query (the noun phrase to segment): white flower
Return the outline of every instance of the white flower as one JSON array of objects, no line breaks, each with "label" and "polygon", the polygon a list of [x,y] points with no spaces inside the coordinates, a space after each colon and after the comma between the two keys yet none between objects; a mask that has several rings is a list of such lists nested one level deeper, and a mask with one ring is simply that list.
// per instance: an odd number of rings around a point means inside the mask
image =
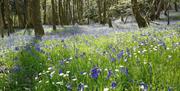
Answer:
[{"label": "white flower", "polygon": [[78,80],[76,79],[78,78],[75,78],[71,80],[75,81]]},{"label": "white flower", "polygon": [[109,88],[104,88],[104,90],[102,91],[109,91]]},{"label": "white flower", "polygon": [[86,75],[87,73],[88,72],[84,72],[83,75]]},{"label": "white flower", "polygon": [[88,86],[89,85],[84,85],[84,88],[87,88]]},{"label": "white flower", "polygon": [[107,67],[106,69],[103,70],[108,71]]},{"label": "white flower", "polygon": [[64,74],[65,73],[60,73],[59,76],[63,76]]},{"label": "white flower", "polygon": [[63,81],[59,82],[56,82],[57,85],[63,85]]},{"label": "white flower", "polygon": [[119,72],[119,69],[115,69],[116,72]]},{"label": "white flower", "polygon": [[69,72],[71,71],[66,71],[67,74],[71,73]]}]

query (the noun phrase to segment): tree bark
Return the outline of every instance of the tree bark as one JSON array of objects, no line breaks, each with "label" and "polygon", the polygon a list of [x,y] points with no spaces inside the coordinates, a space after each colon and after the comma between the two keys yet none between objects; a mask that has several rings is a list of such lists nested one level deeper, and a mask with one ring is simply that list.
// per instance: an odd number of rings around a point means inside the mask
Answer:
[{"label": "tree bark", "polygon": [[137,0],[131,0],[132,6],[132,10],[135,18],[138,24],[139,28],[148,27],[148,22],[147,21],[140,13]]},{"label": "tree bark", "polygon": [[178,8],[177,1],[175,1],[174,4],[175,11],[178,12]]},{"label": "tree bark", "polygon": [[47,0],[44,0],[43,5],[43,11],[44,9],[43,14],[43,24],[46,24],[46,9],[47,11],[46,6]]},{"label": "tree bark", "polygon": [[18,17],[19,26],[20,28],[24,28],[25,27],[24,23],[25,24],[23,20],[23,16],[21,4],[22,2],[20,0],[16,0],[15,4],[16,2],[16,10]]},{"label": "tree bark", "polygon": [[44,30],[42,26],[41,20],[40,7],[40,0],[28,0],[30,1],[32,10],[31,9],[32,17],[32,22],[34,27],[35,35],[36,36],[40,36],[41,38],[44,34]]},{"label": "tree bark", "polygon": [[102,24],[102,17],[101,13],[102,15],[101,4],[101,0],[97,0],[98,13],[99,17],[98,16],[99,20],[99,23]]},{"label": "tree bark", "polygon": [[52,8],[52,18],[53,30],[56,30],[56,26],[57,22],[58,18],[57,20],[57,14],[55,8],[55,4],[54,0],[51,0]]},{"label": "tree bark", "polygon": [[3,26],[4,28],[3,24],[4,26],[3,21],[1,8],[2,6],[2,1],[0,0],[0,30],[1,36],[3,39],[4,36]]}]

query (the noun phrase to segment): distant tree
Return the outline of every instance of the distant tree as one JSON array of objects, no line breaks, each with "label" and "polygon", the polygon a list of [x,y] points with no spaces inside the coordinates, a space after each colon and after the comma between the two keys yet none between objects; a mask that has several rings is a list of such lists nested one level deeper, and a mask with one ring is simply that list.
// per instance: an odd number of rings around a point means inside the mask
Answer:
[{"label": "distant tree", "polygon": [[52,18],[53,30],[56,30],[56,25],[58,21],[56,20],[58,20],[57,17],[56,9],[55,2],[54,0],[51,0],[52,8]]},{"label": "distant tree", "polygon": [[42,5],[43,7],[43,24],[46,24],[46,14],[47,10],[46,7],[47,0],[44,0]]},{"label": "distant tree", "polygon": [[3,27],[4,27],[3,24],[4,26],[3,22],[2,13],[1,8],[2,10],[1,5],[2,7],[2,1],[0,0],[0,31],[2,39],[4,36]]},{"label": "distant tree", "polygon": [[32,17],[32,22],[34,27],[35,35],[36,36],[43,36],[44,34],[44,30],[42,26],[41,20],[40,7],[40,0],[29,0],[31,5],[30,5],[32,10],[31,11],[32,15],[31,19]]},{"label": "distant tree", "polygon": [[137,0],[131,0],[132,8],[133,13],[139,27],[139,28],[148,27],[148,21],[141,15],[140,11]]},{"label": "distant tree", "polygon": [[9,29],[8,30],[8,35],[9,37],[10,33],[14,32],[13,29],[13,19],[12,21],[11,16],[10,5],[9,0],[4,0],[4,16],[5,20],[4,18],[5,21],[4,21],[7,26],[5,28]]}]

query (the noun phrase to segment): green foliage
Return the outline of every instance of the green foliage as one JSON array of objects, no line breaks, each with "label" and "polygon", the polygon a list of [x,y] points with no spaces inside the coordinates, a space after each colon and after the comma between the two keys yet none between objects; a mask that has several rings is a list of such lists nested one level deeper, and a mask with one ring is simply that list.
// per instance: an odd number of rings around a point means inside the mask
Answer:
[{"label": "green foliage", "polygon": [[[180,50],[179,41],[179,35],[174,30],[164,31],[153,31],[150,29],[145,29],[144,31],[138,32],[127,32],[113,33],[109,35],[103,36],[95,36],[85,35],[77,36],[64,40],[46,40],[41,43],[41,51],[34,46],[27,47],[28,49],[23,49],[18,52],[10,52],[7,57],[11,59],[2,59],[9,63],[5,65],[12,65],[10,69],[16,67],[17,65],[21,68],[15,73],[11,72],[2,77],[1,82],[7,81],[5,85],[0,82],[0,87],[5,88],[5,90],[16,91],[14,90],[22,91],[26,90],[43,91],[66,91],[69,89],[76,91],[80,85],[83,85],[85,90],[95,91],[93,90],[102,91],[106,88],[106,89],[118,91],[127,90],[137,91],[141,89],[140,85],[142,82],[148,86],[147,90],[167,90],[171,88],[172,90],[176,91],[180,90],[180,84],[178,80],[180,76],[179,59]],[[100,73],[96,79],[92,78],[92,68],[97,67]],[[111,85],[114,81],[116,85],[113,89]],[[109,70],[113,73],[107,78]],[[17,57],[19,58],[14,62],[10,61]],[[118,55],[123,51],[123,55]]]}]

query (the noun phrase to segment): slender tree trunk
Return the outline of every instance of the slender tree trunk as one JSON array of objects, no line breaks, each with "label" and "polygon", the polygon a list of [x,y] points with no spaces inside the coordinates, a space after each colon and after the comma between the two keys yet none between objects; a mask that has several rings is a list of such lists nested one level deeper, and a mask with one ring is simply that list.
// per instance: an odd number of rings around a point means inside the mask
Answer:
[{"label": "slender tree trunk", "polygon": [[101,6],[101,0],[97,0],[98,13],[99,17],[99,23],[102,24],[102,16],[101,13],[102,15]]},{"label": "slender tree trunk", "polygon": [[158,4],[158,5],[156,13],[156,18],[157,20],[160,16],[160,14],[162,10],[164,7],[164,0],[160,0]]},{"label": "slender tree trunk", "polygon": [[1,8],[2,6],[2,1],[0,0],[0,31],[2,39],[4,36],[4,32],[3,29],[4,31],[3,26],[4,28],[3,24],[4,26],[3,21]]},{"label": "slender tree trunk", "polygon": [[107,7],[106,2],[108,1],[104,0],[102,1],[104,1],[103,4],[104,5],[103,10],[103,24],[106,24],[107,19],[106,21],[107,17],[106,19],[107,15],[107,14],[106,10],[107,12]]},{"label": "slender tree trunk", "polygon": [[19,1],[21,0],[16,0],[15,4],[16,2],[16,11],[18,15],[18,19],[19,25],[20,28],[24,28],[25,27],[24,23],[25,24],[23,20],[23,16],[21,4],[22,2]]},{"label": "slender tree trunk", "polygon": [[53,30],[56,30],[56,24],[57,16],[55,8],[55,4],[54,0],[51,0],[52,8],[52,20],[53,26]]},{"label": "slender tree trunk", "polygon": [[174,4],[175,11],[178,12],[178,8],[177,1],[175,1]]},{"label": "slender tree trunk", "polygon": [[43,5],[43,11],[44,9],[43,14],[43,24],[46,24],[46,9],[47,11],[46,6],[47,0],[44,0]]},{"label": "slender tree trunk", "polygon": [[8,37],[10,34],[11,33],[15,32],[13,31],[13,27],[12,24],[13,24],[10,14],[11,11],[10,10],[9,0],[4,0],[5,16],[5,22],[6,20],[5,24],[6,22],[8,29]]},{"label": "slender tree trunk", "polygon": [[138,24],[139,28],[148,27],[148,22],[147,21],[140,13],[137,0],[131,0],[133,13]]},{"label": "slender tree trunk", "polygon": [[28,0],[31,2],[31,6],[32,10],[31,9],[32,15],[32,20],[34,28],[35,34],[35,36],[40,36],[40,37],[44,35],[44,30],[42,26],[41,20],[40,7],[40,0]]}]

